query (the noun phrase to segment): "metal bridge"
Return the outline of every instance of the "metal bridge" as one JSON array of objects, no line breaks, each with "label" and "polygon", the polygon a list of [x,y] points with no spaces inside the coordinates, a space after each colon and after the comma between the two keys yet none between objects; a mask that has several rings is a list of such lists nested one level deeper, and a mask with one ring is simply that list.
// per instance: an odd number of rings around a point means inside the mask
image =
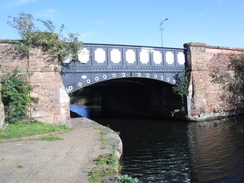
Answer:
[{"label": "metal bridge", "polygon": [[63,62],[63,68],[62,79],[67,92],[67,93],[71,93],[81,88],[100,82],[113,79],[124,78],[145,78],[159,80],[170,84],[175,85],[185,69],[185,56],[184,49],[174,48],[153,47],[143,46],[121,45],[95,44],[85,44],[78,55],[78,60],[74,60],[70,57],[67,57]]}]

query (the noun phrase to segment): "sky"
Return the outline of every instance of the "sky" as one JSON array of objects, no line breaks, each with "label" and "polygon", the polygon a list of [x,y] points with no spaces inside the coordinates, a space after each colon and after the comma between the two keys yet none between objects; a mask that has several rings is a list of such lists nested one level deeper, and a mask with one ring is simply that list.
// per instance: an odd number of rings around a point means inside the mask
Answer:
[{"label": "sky", "polygon": [[[183,43],[196,42],[202,42],[208,45],[238,48],[244,48],[244,0],[0,0],[0,39],[21,39],[17,31],[7,24],[8,16],[17,17],[20,12],[31,14],[37,19],[50,20],[55,24],[58,32],[60,25],[65,24],[64,34],[75,33],[81,34],[79,39],[85,43],[117,44],[150,46],[179,48],[183,48]],[[162,23],[160,28],[161,21],[168,19]]]}]

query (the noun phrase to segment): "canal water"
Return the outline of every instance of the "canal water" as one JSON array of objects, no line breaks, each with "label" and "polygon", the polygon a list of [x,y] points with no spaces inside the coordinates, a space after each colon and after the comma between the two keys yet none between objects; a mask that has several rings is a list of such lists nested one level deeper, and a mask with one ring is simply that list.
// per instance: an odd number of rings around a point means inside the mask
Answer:
[{"label": "canal water", "polygon": [[122,174],[127,174],[133,177],[137,177],[142,182],[148,183],[173,182],[197,182],[213,183],[232,182],[244,182],[244,121],[243,117],[233,118],[229,118],[221,120],[200,122],[196,123],[173,120],[135,119],[118,119],[110,118],[106,119],[89,117],[104,125],[108,126],[114,130],[120,132],[120,136],[123,142],[123,167]]}]

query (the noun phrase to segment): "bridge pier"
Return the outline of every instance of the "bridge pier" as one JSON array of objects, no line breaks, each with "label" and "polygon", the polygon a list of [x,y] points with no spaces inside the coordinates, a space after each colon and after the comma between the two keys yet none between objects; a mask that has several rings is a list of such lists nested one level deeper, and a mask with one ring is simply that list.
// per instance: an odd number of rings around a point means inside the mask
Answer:
[{"label": "bridge pier", "polygon": [[244,94],[240,92],[231,91],[226,88],[226,83],[214,83],[212,75],[217,71],[234,73],[234,70],[229,67],[231,61],[230,57],[234,55],[239,56],[244,54],[244,49],[221,47],[213,46],[209,46],[204,43],[187,43],[185,45],[188,68],[191,74],[190,79],[189,90],[189,94],[187,98],[188,104],[188,117],[192,120],[201,120],[218,118],[220,117],[244,113]]},{"label": "bridge pier", "polygon": [[[6,40],[2,40],[0,43],[0,72],[3,74],[10,72],[17,68],[23,73],[30,73],[29,78],[30,83],[33,87],[33,91],[31,92],[31,96],[39,98],[37,102],[33,104],[30,110],[29,116],[35,119],[46,123],[57,124],[62,124],[69,125],[70,112],[69,109],[69,97],[64,88],[60,74],[61,68],[60,62],[58,60],[57,56],[50,55],[49,53],[42,51],[40,47],[38,47],[31,49],[28,57],[24,56],[17,51],[13,41]],[[1,119],[4,115],[1,114],[2,110],[1,103],[0,101],[0,126],[1,124]]]}]

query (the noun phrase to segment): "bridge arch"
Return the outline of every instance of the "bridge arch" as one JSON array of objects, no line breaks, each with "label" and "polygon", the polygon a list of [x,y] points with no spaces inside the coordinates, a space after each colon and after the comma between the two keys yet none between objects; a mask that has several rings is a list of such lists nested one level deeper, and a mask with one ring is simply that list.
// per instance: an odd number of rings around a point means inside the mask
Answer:
[{"label": "bridge arch", "polygon": [[182,101],[179,95],[176,95],[173,91],[173,85],[169,83],[163,82],[159,80],[144,78],[118,78],[96,83],[88,86],[81,90],[78,90],[70,95],[72,99],[72,104],[80,104],[84,102],[83,106],[84,105],[91,106],[101,109],[103,116],[109,117],[113,116],[114,117],[118,116],[127,117],[149,117],[172,118],[172,111],[182,107]]},{"label": "bridge arch", "polygon": [[185,70],[185,58],[184,49],[173,48],[151,47],[139,46],[117,45],[93,44],[85,44],[78,56],[78,60],[73,60],[69,56],[63,63],[63,70],[62,79],[67,92],[67,93],[71,93],[84,87],[104,81],[121,78],[143,78],[154,79],[174,85],[181,76],[182,71]]}]

